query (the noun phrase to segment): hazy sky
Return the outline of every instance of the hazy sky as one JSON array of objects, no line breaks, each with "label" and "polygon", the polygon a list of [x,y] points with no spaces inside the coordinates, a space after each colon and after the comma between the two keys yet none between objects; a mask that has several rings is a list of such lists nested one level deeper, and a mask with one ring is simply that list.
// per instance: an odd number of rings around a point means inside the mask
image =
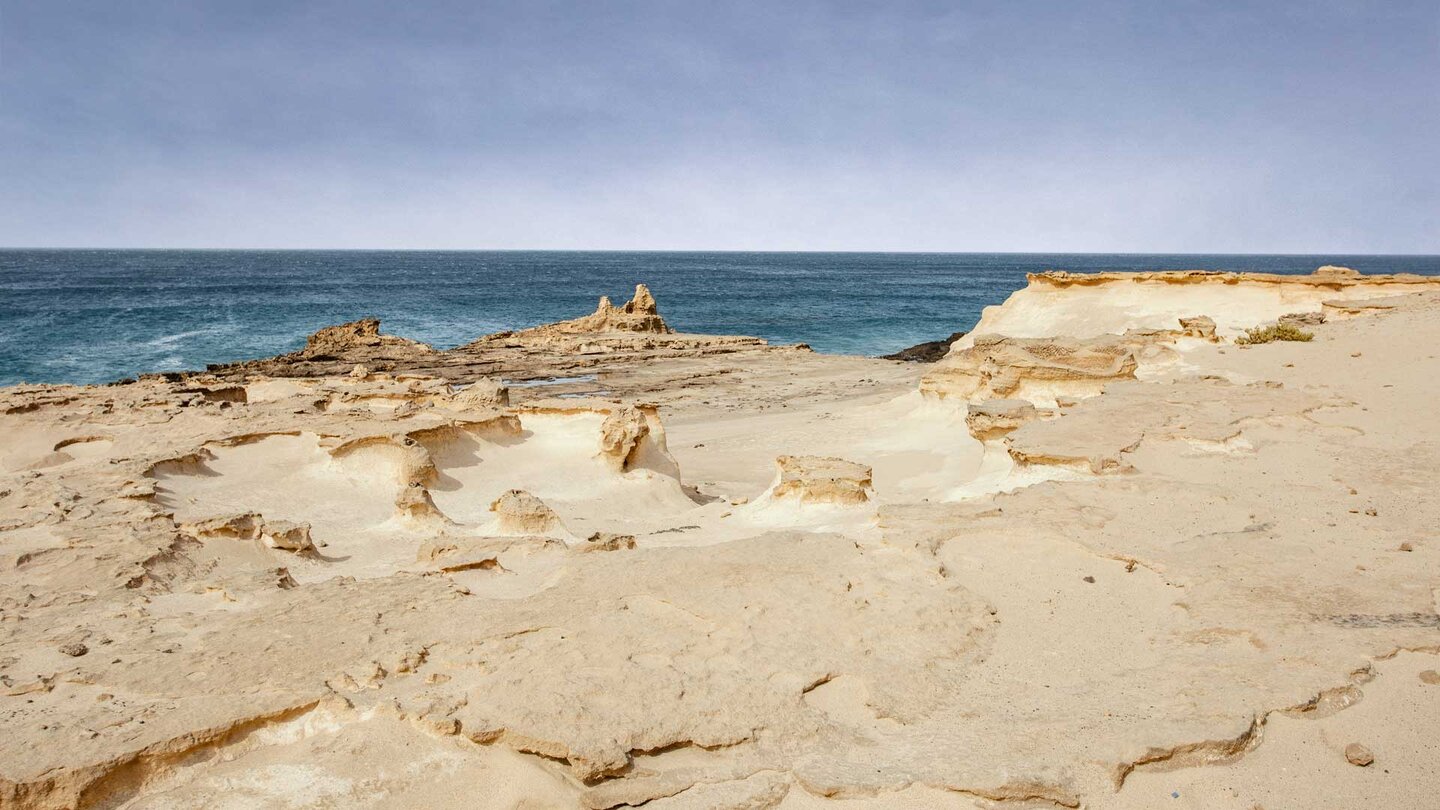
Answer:
[{"label": "hazy sky", "polygon": [[1237,252],[1440,252],[1440,4],[1436,2],[1073,2],[601,2],[358,0],[324,2],[0,0],[0,246],[322,247]]}]

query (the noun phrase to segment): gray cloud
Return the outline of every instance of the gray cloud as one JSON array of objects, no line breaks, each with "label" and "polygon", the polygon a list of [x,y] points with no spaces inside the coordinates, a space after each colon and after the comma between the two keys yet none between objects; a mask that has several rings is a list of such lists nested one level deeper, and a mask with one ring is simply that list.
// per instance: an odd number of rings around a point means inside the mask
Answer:
[{"label": "gray cloud", "polygon": [[1440,46],[1440,14],[1431,3],[791,3],[131,2],[34,2],[0,8],[0,244],[97,246],[678,248],[1121,251],[1434,252],[1440,227]]}]

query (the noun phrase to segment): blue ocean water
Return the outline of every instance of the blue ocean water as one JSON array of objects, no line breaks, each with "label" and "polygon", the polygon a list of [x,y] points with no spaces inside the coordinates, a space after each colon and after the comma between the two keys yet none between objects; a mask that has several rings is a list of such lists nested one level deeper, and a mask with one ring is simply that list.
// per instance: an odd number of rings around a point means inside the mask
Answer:
[{"label": "blue ocean water", "polygon": [[599,294],[624,301],[638,281],[650,285],[667,320],[680,331],[757,335],[775,342],[805,342],[822,352],[878,355],[971,327],[982,309],[1024,285],[1026,272],[1060,269],[1075,271],[1205,269],[1306,273],[1325,263],[1341,264],[1368,273],[1410,272],[1440,276],[1440,256],[1325,256],[655,252],[229,251],[147,250],[0,250],[0,382],[102,382],[149,371],[199,369],[210,363],[274,355],[300,347],[307,334],[323,326],[367,316],[381,317],[383,330],[448,348],[487,333],[578,316],[592,310]]}]

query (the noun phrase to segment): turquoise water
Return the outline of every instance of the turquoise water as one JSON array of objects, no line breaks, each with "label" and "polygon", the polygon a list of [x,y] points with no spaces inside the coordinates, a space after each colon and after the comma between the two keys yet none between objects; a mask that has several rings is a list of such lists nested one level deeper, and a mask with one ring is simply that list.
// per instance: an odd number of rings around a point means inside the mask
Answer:
[{"label": "turquoise water", "polygon": [[487,333],[573,317],[591,311],[599,294],[623,301],[638,281],[650,285],[668,322],[681,331],[756,335],[778,342],[805,342],[823,352],[879,355],[972,326],[984,305],[998,303],[1025,283],[1025,273],[1059,268],[1070,271],[1196,269],[1307,273],[1323,263],[1343,264],[1368,273],[1407,272],[1440,275],[1440,256],[1283,256],[1193,255],[586,252],[0,250],[0,382],[104,382],[148,371],[198,369],[212,363],[271,355],[301,347],[305,335],[324,325],[378,315],[385,331],[449,348]]}]

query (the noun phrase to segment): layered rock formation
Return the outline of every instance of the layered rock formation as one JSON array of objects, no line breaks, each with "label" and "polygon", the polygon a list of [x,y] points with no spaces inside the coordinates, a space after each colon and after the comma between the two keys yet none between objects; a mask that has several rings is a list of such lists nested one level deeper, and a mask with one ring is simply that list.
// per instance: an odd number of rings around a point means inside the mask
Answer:
[{"label": "layered rock formation", "polygon": [[[1440,694],[1430,679],[1440,648],[1440,500],[1433,496],[1440,460],[1431,406],[1440,393],[1440,297],[1329,270],[1298,285],[1353,295],[1346,317],[1311,318],[1312,342],[1239,347],[1225,341],[1227,312],[1198,307],[1128,334],[973,335],[923,379],[916,366],[625,329],[498,336],[447,353],[415,348],[349,324],[294,355],[221,371],[102,387],[26,386],[0,390],[0,807],[416,806],[433,807],[1134,807],[1425,806],[1440,788],[1429,743]],[[577,367],[602,375],[608,396],[553,398],[515,377]],[[602,307],[584,328],[659,317],[640,295],[637,307]],[[1132,290],[1126,281],[1070,277],[1065,291]],[[1369,752],[1368,767],[1346,761],[1352,745]],[[1247,291],[1247,277],[1214,289]]]},{"label": "layered rock formation", "polygon": [[[986,307],[971,336],[1000,335],[1017,338],[1069,337],[1083,338],[1137,331],[1173,329],[1177,320],[1201,314],[1212,318],[1220,335],[1230,338],[1250,327],[1275,320],[1290,312],[1319,312],[1327,302],[1346,302],[1393,295],[1440,290],[1440,278],[1404,274],[1367,276],[1346,268],[1326,266],[1307,276],[1202,271],[1122,272],[1075,274],[1060,271],[1027,275],[1028,285],[1010,296],[1002,305]],[[956,342],[957,350],[969,347],[969,337]]]}]

